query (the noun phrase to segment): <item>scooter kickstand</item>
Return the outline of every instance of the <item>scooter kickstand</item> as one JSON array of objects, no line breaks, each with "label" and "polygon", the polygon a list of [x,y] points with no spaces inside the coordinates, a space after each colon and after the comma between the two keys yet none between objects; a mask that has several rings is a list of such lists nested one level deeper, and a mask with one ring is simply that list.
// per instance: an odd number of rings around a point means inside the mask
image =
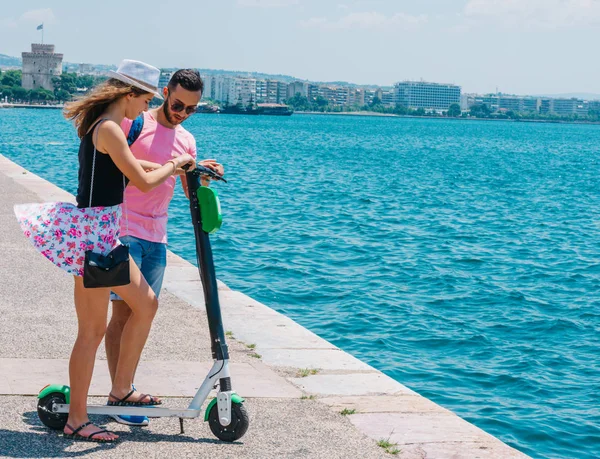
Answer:
[{"label": "scooter kickstand", "polygon": [[184,420],[183,418],[179,418],[180,424],[180,434],[184,434]]}]

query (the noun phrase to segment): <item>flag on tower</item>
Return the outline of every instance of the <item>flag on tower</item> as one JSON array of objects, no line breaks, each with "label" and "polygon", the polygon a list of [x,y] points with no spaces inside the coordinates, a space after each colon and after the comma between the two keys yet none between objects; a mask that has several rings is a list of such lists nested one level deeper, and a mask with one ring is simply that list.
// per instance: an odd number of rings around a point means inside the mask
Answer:
[{"label": "flag on tower", "polygon": [[36,29],[37,30],[43,30],[43,23],[39,25],[38,25]]}]

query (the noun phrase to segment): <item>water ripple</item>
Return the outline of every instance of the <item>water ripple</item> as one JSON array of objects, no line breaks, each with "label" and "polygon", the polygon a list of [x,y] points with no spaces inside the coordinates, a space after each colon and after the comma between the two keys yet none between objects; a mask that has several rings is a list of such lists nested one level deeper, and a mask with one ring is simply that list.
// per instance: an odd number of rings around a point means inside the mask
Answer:
[{"label": "water ripple", "polygon": [[[597,358],[600,327],[600,173],[600,129],[596,126],[308,116],[294,116],[289,119],[197,115],[187,125],[197,139],[200,156],[217,158],[224,163],[231,183],[217,186],[225,213],[223,229],[213,238],[218,274],[228,284],[281,311],[342,348],[535,458],[595,458],[600,456],[600,365]],[[75,192],[77,139],[72,128],[54,111],[4,110],[0,112],[0,152],[71,192]],[[195,263],[187,204],[179,194],[173,201],[169,228],[172,250]]]}]

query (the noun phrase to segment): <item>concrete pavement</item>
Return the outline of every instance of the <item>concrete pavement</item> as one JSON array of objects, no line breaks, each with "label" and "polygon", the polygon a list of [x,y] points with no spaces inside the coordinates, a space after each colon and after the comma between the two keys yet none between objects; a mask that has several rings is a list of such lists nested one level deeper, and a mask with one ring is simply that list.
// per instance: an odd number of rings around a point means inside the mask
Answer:
[{"label": "concrete pavement", "polygon": [[[219,290],[226,330],[230,330],[231,371],[234,388],[245,398],[252,422],[247,434],[236,444],[224,444],[216,440],[205,423],[200,420],[186,421],[186,433],[180,436],[177,419],[154,419],[148,428],[130,428],[111,422],[105,416],[95,419],[122,434],[122,441],[115,445],[98,445],[68,441],[41,424],[35,411],[35,394],[47,383],[67,383],[67,361],[76,333],[71,278],[38,254],[21,233],[12,210],[15,203],[65,200],[74,201],[72,196],[8,160],[0,155],[0,226],[3,230],[0,246],[0,401],[0,457],[60,457],[101,455],[105,457],[302,457],[313,458],[389,457],[389,452],[376,444],[383,438],[393,445],[386,450],[406,458],[493,458],[526,457],[493,437],[343,351],[270,308],[220,283]],[[165,397],[168,407],[184,407],[207,373],[211,360],[203,296],[196,267],[170,252],[159,311],[142,358],[136,384],[144,391]],[[105,397],[109,386],[104,350],[100,348],[90,395]]]}]

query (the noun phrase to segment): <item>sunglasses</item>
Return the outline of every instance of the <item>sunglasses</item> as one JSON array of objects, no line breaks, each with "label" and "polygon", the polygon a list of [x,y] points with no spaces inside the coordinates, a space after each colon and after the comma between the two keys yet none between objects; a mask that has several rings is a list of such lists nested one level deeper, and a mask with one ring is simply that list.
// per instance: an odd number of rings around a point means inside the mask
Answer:
[{"label": "sunglasses", "polygon": [[185,113],[188,115],[195,113],[197,110],[197,106],[195,105],[186,107],[183,103],[179,101],[174,101],[170,106],[171,110],[174,112],[180,113],[181,112],[185,109]]}]

